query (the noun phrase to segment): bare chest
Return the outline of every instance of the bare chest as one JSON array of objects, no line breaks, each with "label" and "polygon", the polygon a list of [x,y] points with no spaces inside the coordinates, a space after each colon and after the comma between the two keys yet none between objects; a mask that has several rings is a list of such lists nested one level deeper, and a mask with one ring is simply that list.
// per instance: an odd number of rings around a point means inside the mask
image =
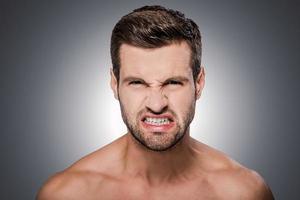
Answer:
[{"label": "bare chest", "polygon": [[208,185],[190,184],[166,185],[159,186],[153,187],[147,187],[142,184],[128,182],[127,184],[113,183],[108,183],[100,188],[94,190],[89,192],[85,197],[85,199],[92,199],[115,200],[142,200],[140,199],[147,200],[180,200],[184,199],[189,200],[206,200],[223,199],[215,193],[214,188]]}]

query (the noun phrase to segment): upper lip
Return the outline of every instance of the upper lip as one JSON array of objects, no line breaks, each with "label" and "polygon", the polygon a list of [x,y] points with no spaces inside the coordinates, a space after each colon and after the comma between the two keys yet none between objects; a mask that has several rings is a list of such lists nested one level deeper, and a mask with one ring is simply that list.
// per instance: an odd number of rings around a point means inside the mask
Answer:
[{"label": "upper lip", "polygon": [[147,118],[167,118],[171,121],[174,121],[174,119],[172,115],[170,114],[165,114],[157,115],[149,114],[145,114],[144,116],[143,114],[141,120],[144,121],[146,117]]}]

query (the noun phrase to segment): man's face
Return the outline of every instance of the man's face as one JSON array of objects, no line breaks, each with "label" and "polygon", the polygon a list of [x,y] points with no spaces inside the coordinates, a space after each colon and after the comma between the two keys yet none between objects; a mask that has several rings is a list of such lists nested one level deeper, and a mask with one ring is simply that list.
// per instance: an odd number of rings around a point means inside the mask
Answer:
[{"label": "man's face", "polygon": [[113,74],[111,84],[115,94],[115,97],[119,99],[123,120],[132,136],[143,145],[149,149],[157,151],[161,151],[169,149],[180,141],[188,130],[194,115],[196,98],[200,96],[204,83],[204,74],[202,69],[195,83],[192,74],[192,69],[190,65],[191,52],[187,42],[181,42],[158,48],[150,49],[140,48],[125,44],[121,45],[120,52],[120,73],[119,86]]}]

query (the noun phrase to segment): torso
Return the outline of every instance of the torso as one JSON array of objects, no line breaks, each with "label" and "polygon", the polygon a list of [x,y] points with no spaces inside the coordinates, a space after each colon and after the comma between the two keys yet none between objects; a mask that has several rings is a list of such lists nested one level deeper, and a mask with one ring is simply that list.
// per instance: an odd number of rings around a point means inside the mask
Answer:
[{"label": "torso", "polygon": [[81,199],[92,200],[96,199],[115,200],[141,200],[139,199],[148,200],[180,200],[184,199],[193,200],[228,199],[223,196],[219,195],[218,189],[214,183],[210,181],[211,178],[199,178],[189,182],[176,183],[164,184],[154,186],[150,186],[145,183],[141,180],[125,177],[120,177],[116,178],[110,177],[106,177],[102,175],[91,175],[82,175],[82,185],[79,190],[73,191],[72,199]]},{"label": "torso", "polygon": [[[120,163],[118,155],[123,149],[118,148],[122,142],[122,138],[117,141],[79,161],[68,169],[60,173],[50,180],[48,184],[48,189],[52,199],[93,200],[97,200],[101,199],[108,200],[168,200],[212,200],[216,199],[219,200],[252,199],[247,191],[256,185],[256,178],[253,178],[251,172],[228,158],[220,152],[216,151],[205,145],[204,146],[207,163],[203,163],[201,167],[187,178],[183,176],[179,179],[165,181],[161,183],[149,184],[141,176],[133,176],[119,169]],[[37,198],[41,200],[48,198]],[[56,194],[54,197],[52,193]],[[48,196],[43,194],[42,196]]]}]

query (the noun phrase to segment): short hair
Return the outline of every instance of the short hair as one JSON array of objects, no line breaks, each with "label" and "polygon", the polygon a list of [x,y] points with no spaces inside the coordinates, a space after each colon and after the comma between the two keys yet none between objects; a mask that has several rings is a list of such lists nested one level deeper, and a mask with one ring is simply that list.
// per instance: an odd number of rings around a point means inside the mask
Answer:
[{"label": "short hair", "polygon": [[119,82],[120,70],[120,48],[122,44],[126,44],[144,48],[157,48],[168,45],[172,43],[186,41],[191,49],[191,64],[194,82],[200,71],[202,50],[201,35],[198,26],[193,20],[186,18],[184,14],[178,11],[166,8],[158,5],[152,6],[144,6],[134,10],[120,19],[115,26],[112,32],[110,49],[113,68],[113,72],[118,82]]}]

